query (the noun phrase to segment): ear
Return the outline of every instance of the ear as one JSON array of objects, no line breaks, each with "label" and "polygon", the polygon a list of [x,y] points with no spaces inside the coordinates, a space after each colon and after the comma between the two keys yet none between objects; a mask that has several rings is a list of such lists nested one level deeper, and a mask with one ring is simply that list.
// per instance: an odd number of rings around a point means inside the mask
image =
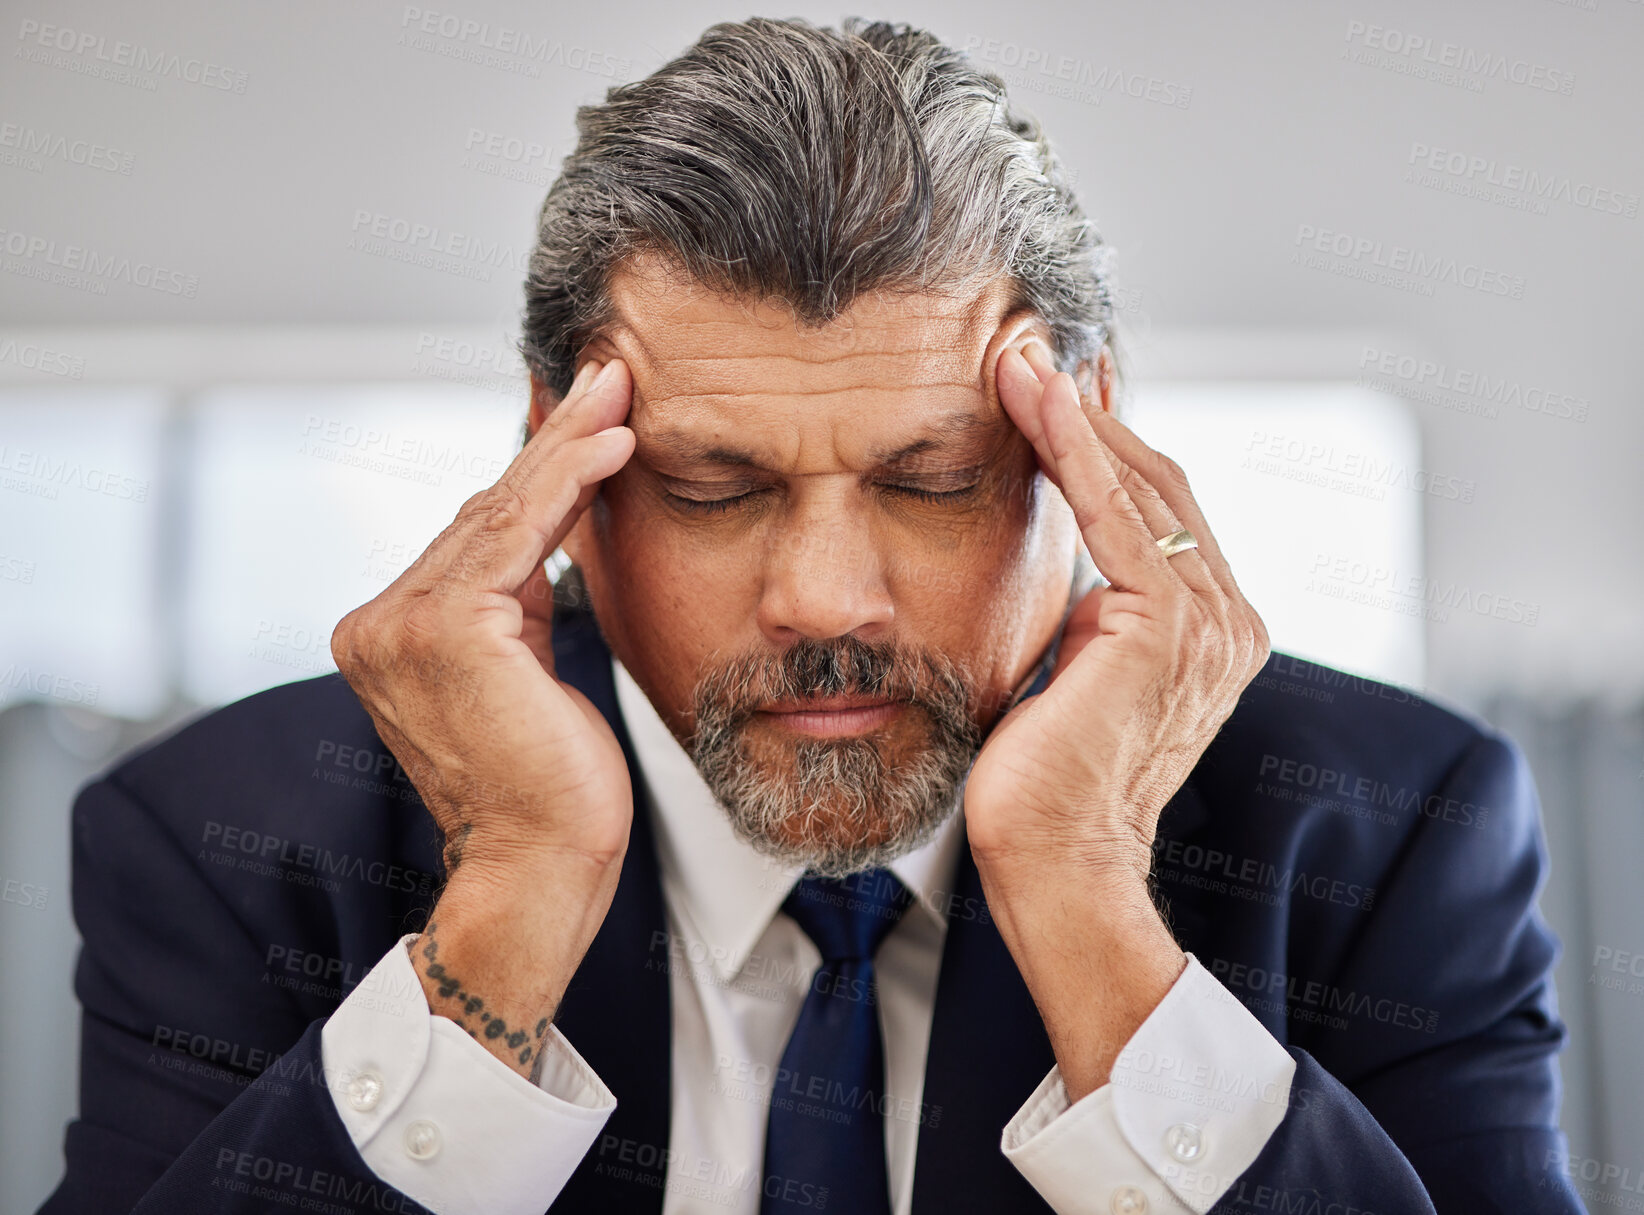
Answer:
[{"label": "ear", "polygon": [[1099,399],[1102,411],[1112,415],[1116,402],[1114,388],[1115,375],[1114,362],[1109,348],[1104,344],[1099,352],[1096,367],[1096,383],[1092,384],[1091,363],[1087,360],[1081,362],[1073,374],[1082,399],[1087,408]]},{"label": "ear", "polygon": [[529,436],[534,436],[548,415],[560,400],[534,372],[530,376],[531,388],[527,427]]},{"label": "ear", "polygon": [[983,367],[987,370],[984,377],[991,405],[1003,409],[998,397],[996,376],[998,358],[1007,349],[1015,349],[1020,353],[1022,347],[1037,339],[1047,350],[1053,348],[1050,331],[1036,312],[1027,308],[1022,308],[1003,317],[983,352]]}]

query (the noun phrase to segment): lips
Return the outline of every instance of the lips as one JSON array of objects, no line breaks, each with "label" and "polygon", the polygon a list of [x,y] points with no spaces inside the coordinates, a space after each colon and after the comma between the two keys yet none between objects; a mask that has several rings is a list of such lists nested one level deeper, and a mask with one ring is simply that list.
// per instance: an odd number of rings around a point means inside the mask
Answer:
[{"label": "lips", "polygon": [[857,695],[833,696],[773,702],[758,714],[779,729],[822,738],[854,737],[883,728],[906,712],[907,704],[884,696]]},{"label": "lips", "polygon": [[764,711],[774,713],[806,713],[829,712],[881,707],[895,703],[891,698],[882,696],[852,695],[843,696],[814,697],[795,700],[774,701],[763,707]]}]

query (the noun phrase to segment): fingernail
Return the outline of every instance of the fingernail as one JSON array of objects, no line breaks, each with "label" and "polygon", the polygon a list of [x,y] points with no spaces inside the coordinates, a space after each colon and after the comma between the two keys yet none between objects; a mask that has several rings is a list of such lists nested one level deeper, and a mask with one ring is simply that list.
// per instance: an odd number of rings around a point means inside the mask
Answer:
[{"label": "fingernail", "polygon": [[606,362],[599,373],[590,384],[590,391],[599,388],[608,382],[614,376],[615,360]]}]

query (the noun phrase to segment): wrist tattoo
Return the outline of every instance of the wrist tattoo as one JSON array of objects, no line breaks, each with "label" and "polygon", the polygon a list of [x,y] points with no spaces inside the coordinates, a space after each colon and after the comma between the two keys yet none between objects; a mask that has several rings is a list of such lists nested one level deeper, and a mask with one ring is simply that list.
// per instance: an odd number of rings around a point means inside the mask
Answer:
[{"label": "wrist tattoo", "polygon": [[464,822],[448,837],[443,851],[443,855],[447,876],[454,872],[462,862],[464,849],[469,835],[472,830],[472,822]]},{"label": "wrist tattoo", "polygon": [[438,984],[437,995],[453,1001],[453,1005],[436,1011],[454,1021],[477,1040],[483,1039],[493,1047],[505,1046],[519,1064],[530,1066],[529,1079],[534,1083],[540,1080],[543,1063],[543,1048],[551,1018],[542,1017],[531,1031],[509,1026],[503,1017],[486,1008],[484,998],[470,991],[464,981],[448,972],[439,958],[439,944],[435,937],[437,925],[431,920],[416,945],[422,973]]}]

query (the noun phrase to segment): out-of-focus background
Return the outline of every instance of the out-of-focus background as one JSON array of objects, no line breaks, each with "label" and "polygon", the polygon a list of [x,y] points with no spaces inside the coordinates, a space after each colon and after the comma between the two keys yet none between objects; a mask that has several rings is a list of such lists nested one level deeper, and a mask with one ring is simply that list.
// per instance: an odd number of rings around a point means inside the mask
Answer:
[{"label": "out-of-focus background", "polygon": [[[1572,1041],[1562,1059],[1571,1174],[1592,1208],[1644,1206],[1644,598],[1642,377],[1644,3],[1639,0],[1270,0],[1246,4],[911,0],[864,11],[795,6],[818,24],[855,12],[926,26],[1001,74],[1052,135],[1116,258],[1135,426],[1182,463],[1278,649],[1430,695],[1506,728],[1531,757],[1554,865],[1541,905],[1565,943],[1556,978]],[[0,1212],[29,1212],[56,1183],[78,1075],[67,813],[75,790],[132,747],[233,698],[330,670],[329,631],[342,613],[378,593],[517,451],[525,384],[512,348],[537,205],[574,139],[574,108],[651,71],[738,8],[705,3],[566,6],[512,0],[259,5],[6,2],[0,28],[0,940]],[[1309,696],[1352,694],[1300,676]]]}]

